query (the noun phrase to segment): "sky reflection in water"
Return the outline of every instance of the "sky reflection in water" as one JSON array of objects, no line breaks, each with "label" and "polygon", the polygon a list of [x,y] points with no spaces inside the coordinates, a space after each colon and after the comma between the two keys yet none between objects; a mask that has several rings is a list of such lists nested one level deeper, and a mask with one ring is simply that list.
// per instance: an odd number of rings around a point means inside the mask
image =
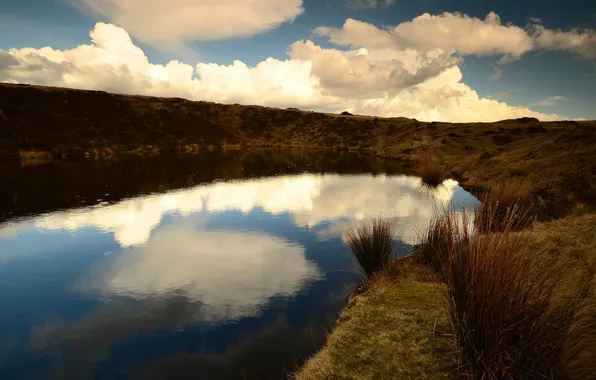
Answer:
[{"label": "sky reflection in water", "polygon": [[206,378],[277,378],[324,342],[324,330],[330,326],[359,279],[341,240],[346,222],[381,215],[394,217],[399,227],[396,236],[398,247],[405,253],[409,245],[416,242],[415,228],[424,228],[436,207],[446,207],[450,202],[471,207],[476,200],[448,179],[436,193],[425,192],[416,177],[380,175],[301,174],[206,184],[190,188],[123,200],[113,204],[49,213],[0,226],[0,302],[11,306],[0,310],[3,324],[0,328],[0,377],[16,379],[39,376],[46,378],[163,378],[197,378],[201,374]]}]

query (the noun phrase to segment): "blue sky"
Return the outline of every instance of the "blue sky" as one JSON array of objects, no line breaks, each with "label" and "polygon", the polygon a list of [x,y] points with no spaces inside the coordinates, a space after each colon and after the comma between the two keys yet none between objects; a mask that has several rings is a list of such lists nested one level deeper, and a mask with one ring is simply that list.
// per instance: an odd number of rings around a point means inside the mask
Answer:
[{"label": "blue sky", "polygon": [[[397,0],[387,5],[381,0],[373,7],[372,0],[290,0],[296,7],[281,5],[282,0],[256,0],[256,4],[264,9],[258,15],[278,7],[277,16],[244,26],[249,32],[239,32],[250,16],[245,0],[221,0],[232,8],[220,9],[211,7],[208,0],[160,2],[153,0],[155,13],[147,12],[134,20],[135,3],[144,3],[140,0],[101,0],[90,6],[91,0],[3,0],[0,4],[0,49],[10,54],[11,49],[52,47],[57,50],[69,50],[90,43],[89,33],[98,21],[113,24],[126,30],[151,64],[164,65],[173,58],[195,68],[198,63],[213,63],[227,66],[238,60],[252,68],[271,57],[280,61],[295,59],[296,55],[290,53],[290,46],[297,41],[311,41],[320,48],[343,52],[363,47],[371,53],[372,47],[351,44],[337,45],[328,37],[313,32],[318,27],[325,26],[341,29],[348,18],[367,23],[381,30],[392,29],[401,24],[411,22],[424,13],[437,16],[447,12],[455,17],[484,20],[490,11],[498,14],[503,32],[507,26],[516,26],[540,43],[504,65],[498,63],[507,44],[498,36],[486,40],[488,45],[496,40],[496,53],[492,54],[463,51],[454,45],[451,57],[462,57],[457,66],[463,75],[461,82],[477,93],[479,99],[495,99],[516,107],[526,107],[535,112],[572,118],[596,119],[596,28],[596,2],[586,1],[533,0],[525,1],[504,0],[489,6],[484,2],[469,0],[424,0],[414,1]],[[471,106],[474,110],[453,110],[454,104],[463,103],[455,98],[449,105],[436,101],[427,104],[437,112],[421,112],[423,104],[393,112],[393,105],[411,97],[416,88],[380,89],[374,100],[346,98],[344,88],[339,91],[325,87],[325,83],[335,83],[342,79],[327,77],[314,62],[309,76],[323,83],[315,89],[322,100],[305,100],[304,89],[287,89],[302,98],[290,97],[283,104],[269,101],[258,83],[241,91],[242,95],[208,95],[214,89],[229,88],[234,83],[216,83],[213,88],[193,87],[192,93],[182,89],[176,94],[191,98],[228,102],[240,99],[240,103],[261,103],[274,106],[295,105],[305,108],[329,111],[336,107],[385,116],[418,116],[443,119],[494,111],[495,117],[505,115],[502,109]],[[102,86],[84,80],[66,81],[63,69],[60,78],[42,83],[34,73],[15,72],[14,64],[0,76],[0,80],[86,88]],[[408,42],[395,50],[414,49],[419,52],[439,47],[447,52],[451,46],[420,46],[416,36],[408,36]],[[178,27],[177,22],[189,33],[182,37],[159,37],[140,24],[149,24],[165,34]],[[138,86],[119,85],[105,89],[121,92],[158,94]],[[205,37],[208,33],[199,26],[209,22],[209,17],[217,19],[218,35]],[[171,15],[166,22],[158,16],[177,7],[189,18],[180,21]],[[539,24],[541,28],[553,32],[540,40],[529,29],[530,24]],[[131,12],[126,18],[109,11],[110,7],[120,7],[120,13]],[[237,73],[224,70],[216,74],[235,77]],[[207,74],[194,72],[193,79],[204,79]],[[20,56],[20,67],[32,67]],[[380,105],[380,99],[393,99],[390,104]],[[351,78],[344,86],[361,84]],[[233,16],[229,9],[238,9],[239,16]],[[377,65],[370,54],[369,67]],[[272,84],[266,89],[279,88],[280,84]],[[69,62],[70,66],[79,66],[82,62]],[[453,80],[453,91],[460,91]],[[476,39],[475,32],[465,38]],[[251,73],[251,84],[257,80]],[[283,69],[284,76],[292,71]],[[354,6],[354,1],[360,1],[360,6]],[[369,75],[365,70],[359,76]],[[113,81],[125,80],[120,76]],[[311,59],[302,55],[301,60]],[[214,82],[211,78],[202,82]]]}]

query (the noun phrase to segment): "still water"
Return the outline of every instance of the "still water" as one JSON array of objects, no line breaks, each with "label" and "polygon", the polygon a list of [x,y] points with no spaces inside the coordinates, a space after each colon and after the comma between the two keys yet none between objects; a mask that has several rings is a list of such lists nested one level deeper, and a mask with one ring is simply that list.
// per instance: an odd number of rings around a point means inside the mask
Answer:
[{"label": "still water", "polygon": [[346,224],[381,214],[396,219],[395,250],[405,255],[416,241],[416,229],[425,227],[435,208],[454,202],[457,206],[470,205],[477,201],[450,179],[436,192],[425,191],[418,178],[405,174],[399,164],[354,154],[326,152],[262,152],[207,153],[196,156],[162,156],[148,159],[128,158],[116,161],[59,163],[33,168],[5,164],[0,167],[3,182],[0,197],[0,379],[281,379],[321,346],[348,297],[362,279],[344,248],[343,233]]}]

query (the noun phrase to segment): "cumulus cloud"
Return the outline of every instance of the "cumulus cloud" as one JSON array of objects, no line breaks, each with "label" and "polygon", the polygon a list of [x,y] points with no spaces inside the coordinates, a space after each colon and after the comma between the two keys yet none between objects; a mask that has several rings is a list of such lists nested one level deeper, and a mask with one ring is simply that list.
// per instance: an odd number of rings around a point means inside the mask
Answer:
[{"label": "cumulus cloud", "polygon": [[0,50],[0,81],[59,86],[84,89],[97,89],[119,93],[182,97],[194,100],[203,100],[227,103],[256,104],[281,107],[297,107],[326,112],[340,112],[345,110],[367,115],[412,117],[430,121],[491,121],[522,116],[532,116],[544,120],[560,119],[562,116],[534,112],[522,107],[513,107],[501,102],[482,98],[463,82],[459,64],[462,60],[444,49],[384,48],[377,45],[345,51],[331,48],[324,49],[310,41],[298,41],[290,46],[288,60],[268,58],[252,67],[238,60],[229,66],[200,62],[195,67],[178,61],[172,61],[164,65],[151,63],[141,48],[135,45],[125,30],[110,24],[98,23],[91,33],[91,43],[68,50],[57,50],[50,47],[13,49],[7,53]]},{"label": "cumulus cloud", "polygon": [[353,9],[375,9],[378,5],[382,4],[386,6],[390,6],[396,2],[396,0],[347,0],[346,6]]},{"label": "cumulus cloud", "polygon": [[316,35],[328,37],[331,42],[337,45],[344,46],[349,46],[355,48],[363,47],[376,48],[394,48],[396,43],[395,37],[387,30],[381,29],[372,24],[365,22],[352,19],[347,19],[341,29],[330,27],[318,27],[313,31]]},{"label": "cumulus cloud", "polygon": [[464,55],[482,55],[505,54],[517,58],[533,48],[532,40],[522,28],[511,25],[502,25],[500,16],[491,11],[484,20],[457,13],[445,13],[437,15],[424,14],[415,18],[410,22],[405,22],[394,28],[393,33],[409,44],[423,48],[434,48],[453,49]]},{"label": "cumulus cloud", "polygon": [[254,35],[268,31],[287,21],[292,21],[303,12],[302,0],[172,0],[168,1],[156,0],[69,0],[74,4],[82,7],[99,16],[107,18],[114,23],[124,28],[139,39],[152,44],[163,46],[163,44],[180,43],[187,40],[213,40]]},{"label": "cumulus cloud", "polygon": [[535,117],[542,120],[555,120],[565,118],[555,114],[546,114],[534,111],[526,107],[512,106],[506,103],[487,98],[481,98],[476,91],[469,86],[462,82],[463,74],[457,65],[444,71],[436,77],[429,79],[417,86],[402,90],[396,97],[361,100],[353,102],[353,110],[358,113],[397,116],[406,114],[419,120],[484,121],[500,120],[512,118],[529,117]]},{"label": "cumulus cloud", "polygon": [[380,94],[393,96],[401,90],[421,83],[428,79],[436,76],[448,68],[453,67],[460,60],[440,50],[420,53],[413,50],[399,51],[388,50],[370,51],[364,48],[351,51],[343,51],[335,49],[324,49],[309,41],[304,42],[300,41],[290,45],[290,57],[296,60],[312,62],[312,74],[319,79],[323,94],[347,98],[361,97],[374,98]]},{"label": "cumulus cloud", "polygon": [[533,33],[537,48],[541,49],[550,50],[567,51],[576,53],[590,59],[596,59],[596,31],[589,29],[579,30],[581,29],[574,29],[569,31],[557,30],[550,30],[541,25],[537,24],[531,27]]},{"label": "cumulus cloud", "polygon": [[436,49],[442,49],[448,52],[456,52],[462,55],[503,55],[498,64],[505,64],[520,58],[523,54],[537,49],[566,51],[576,53],[591,59],[596,58],[596,31],[591,29],[551,30],[541,25],[539,19],[529,18],[532,23],[525,28],[509,24],[503,24],[499,15],[491,11],[484,19],[472,17],[463,14],[446,12],[439,15],[424,14],[394,27],[380,28],[369,23],[348,18],[341,28],[319,27],[315,29],[315,34],[328,37],[331,42],[341,46],[403,49],[410,48],[420,51]]},{"label": "cumulus cloud", "polygon": [[355,47],[363,46],[371,41],[376,45],[388,48],[414,48],[418,50],[430,50],[439,48],[449,52],[455,51],[463,55],[492,55],[501,54],[518,58],[533,48],[533,41],[523,28],[511,25],[503,25],[499,16],[491,11],[484,20],[457,13],[445,13],[439,15],[431,15],[427,13],[417,17],[410,21],[402,23],[391,29],[380,29],[370,24],[352,19],[348,20],[341,29],[325,27],[316,29],[315,32],[321,35],[329,36],[330,40],[336,44]]},{"label": "cumulus cloud", "polygon": [[40,49],[11,49],[9,52],[13,59],[0,67],[0,81],[7,81],[47,85],[54,85],[84,89],[100,89],[113,92],[165,96],[177,96],[200,100],[252,103],[258,101],[271,105],[304,104],[313,97],[318,79],[310,75],[311,63],[304,61],[281,61],[270,58],[250,68],[239,60],[229,66],[201,63],[194,68],[190,65],[175,61],[160,65],[150,63],[143,50],[133,44],[127,32],[123,29],[110,24],[98,23],[90,34],[92,43],[63,51],[47,47]]}]

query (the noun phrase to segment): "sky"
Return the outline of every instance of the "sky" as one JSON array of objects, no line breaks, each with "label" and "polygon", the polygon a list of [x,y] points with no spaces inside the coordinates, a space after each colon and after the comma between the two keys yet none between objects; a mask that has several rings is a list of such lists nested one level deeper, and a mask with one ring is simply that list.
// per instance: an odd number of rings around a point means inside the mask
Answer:
[{"label": "sky", "polygon": [[100,90],[121,93],[181,97],[197,100],[297,108],[326,112],[348,111],[359,114],[393,117],[404,116],[426,121],[491,121],[528,116],[546,120],[596,118],[596,2],[589,0],[503,0],[491,3],[474,0],[39,0],[0,0],[0,81]]}]

